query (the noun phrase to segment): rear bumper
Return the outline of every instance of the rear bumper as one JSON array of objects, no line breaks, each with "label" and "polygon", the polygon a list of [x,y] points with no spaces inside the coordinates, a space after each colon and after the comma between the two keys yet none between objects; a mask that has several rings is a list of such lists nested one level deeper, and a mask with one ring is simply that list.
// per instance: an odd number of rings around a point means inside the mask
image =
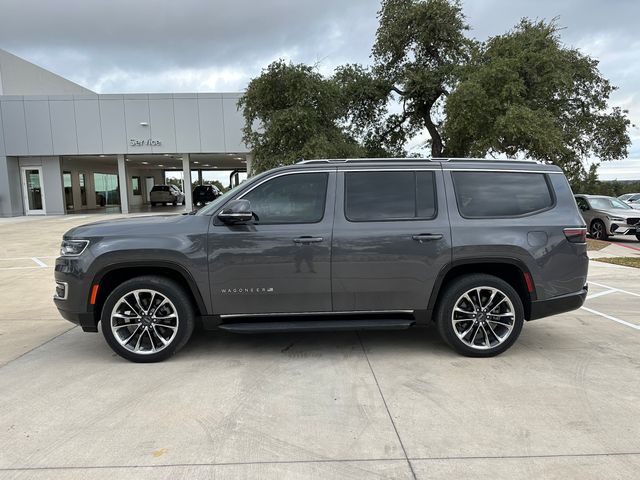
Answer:
[{"label": "rear bumper", "polygon": [[586,284],[581,291],[555,297],[545,300],[541,300],[533,301],[531,305],[531,312],[529,320],[533,320],[550,316],[574,310],[579,308],[584,304],[588,291],[588,287]]}]

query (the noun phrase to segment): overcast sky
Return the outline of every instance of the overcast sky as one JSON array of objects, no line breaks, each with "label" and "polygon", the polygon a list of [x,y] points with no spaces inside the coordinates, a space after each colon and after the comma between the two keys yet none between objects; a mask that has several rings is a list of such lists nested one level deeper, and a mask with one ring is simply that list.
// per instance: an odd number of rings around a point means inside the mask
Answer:
[{"label": "overcast sky", "polygon": [[[368,63],[377,24],[376,13],[379,8],[378,0],[182,0],[178,1],[124,0],[0,0],[0,47],[100,93],[239,91],[271,61],[280,58],[317,65],[322,72],[330,73],[335,66],[347,62]],[[523,17],[552,19],[559,16],[563,41],[600,60],[600,70],[620,89],[613,95],[613,104],[629,109],[632,122],[640,125],[640,35],[638,25],[640,2],[633,0],[465,0],[462,5],[472,28],[470,35],[482,40],[510,29]],[[633,142],[628,160],[600,166],[601,179],[640,179],[640,130],[637,126],[630,131]]]}]

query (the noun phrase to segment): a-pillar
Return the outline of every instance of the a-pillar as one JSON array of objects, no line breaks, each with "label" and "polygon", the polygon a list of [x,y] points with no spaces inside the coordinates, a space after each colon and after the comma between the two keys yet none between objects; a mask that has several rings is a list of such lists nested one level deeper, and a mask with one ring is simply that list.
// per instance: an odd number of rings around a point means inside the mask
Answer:
[{"label": "a-pillar", "polygon": [[189,154],[182,154],[183,171],[183,175],[184,195],[185,196],[184,203],[185,209],[189,212],[193,210],[192,187],[191,177],[190,162],[190,158]]},{"label": "a-pillar", "polygon": [[120,154],[117,157],[118,176],[120,199],[121,213],[125,214],[129,214],[129,196],[128,194],[129,188],[127,176],[125,156]]}]

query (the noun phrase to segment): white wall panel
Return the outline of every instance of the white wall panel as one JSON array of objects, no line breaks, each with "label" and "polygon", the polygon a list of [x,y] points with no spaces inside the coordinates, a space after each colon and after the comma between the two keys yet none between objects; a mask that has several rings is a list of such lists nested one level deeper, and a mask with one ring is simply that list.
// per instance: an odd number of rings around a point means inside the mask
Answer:
[{"label": "white wall panel", "polygon": [[28,148],[30,154],[53,154],[53,148],[49,110],[49,102],[47,98],[40,100],[24,100],[25,120],[27,134]]},{"label": "white wall panel", "polygon": [[103,153],[125,153],[127,139],[125,127],[125,121],[124,102],[121,96],[100,96],[100,107],[101,125],[103,148]]},{"label": "white wall panel", "polygon": [[50,101],[49,107],[50,111],[53,148],[54,154],[74,154],[78,153],[77,135],[74,105],[73,100],[62,100],[60,101]]},{"label": "white wall panel", "polygon": [[222,98],[198,98],[199,110],[199,115],[201,142],[202,152],[226,152],[223,110],[223,103]]},{"label": "white wall panel", "polygon": [[[148,142],[156,140],[152,138],[151,125],[148,100],[145,95],[145,99],[139,98],[132,99],[125,97],[124,102],[126,129],[127,152],[132,153],[152,153],[152,147]],[[138,144],[132,145],[130,140],[141,141],[142,145]],[[147,126],[140,125],[145,122]]]},{"label": "white wall panel", "polygon": [[159,140],[162,145],[152,147],[153,153],[177,153],[176,144],[176,134],[174,120],[173,98],[155,98],[152,94],[149,99],[150,119],[150,128],[153,139]]},{"label": "white wall panel", "polygon": [[2,118],[1,111],[0,113],[0,156],[6,155],[5,154],[4,133],[3,123]]},{"label": "white wall panel", "polygon": [[74,105],[76,121],[77,137],[78,153],[83,154],[94,154],[102,152],[102,142],[100,113],[98,101],[96,96],[96,99],[78,99],[74,100]]},{"label": "white wall panel", "polygon": [[245,152],[247,149],[242,140],[242,129],[244,125],[244,119],[241,111],[238,111],[237,104],[239,97],[225,97],[223,100],[224,126],[227,152]]},{"label": "white wall panel", "polygon": [[0,107],[3,119],[5,149],[7,155],[28,154],[28,146],[25,122],[24,103],[22,100],[4,100],[0,102]]},{"label": "white wall panel", "polygon": [[194,153],[201,152],[198,113],[198,101],[196,97],[190,98],[176,96],[174,99],[174,112],[176,135],[176,148],[179,153],[185,152]]}]

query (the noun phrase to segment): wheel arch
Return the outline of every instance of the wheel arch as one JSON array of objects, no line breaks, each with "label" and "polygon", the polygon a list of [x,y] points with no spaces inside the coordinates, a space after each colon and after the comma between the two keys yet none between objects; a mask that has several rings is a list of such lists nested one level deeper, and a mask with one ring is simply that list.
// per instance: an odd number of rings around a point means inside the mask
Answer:
[{"label": "wheel arch", "polygon": [[93,316],[96,327],[100,317],[102,308],[109,294],[120,284],[135,277],[153,275],[168,278],[180,284],[191,298],[196,316],[207,315],[207,308],[196,282],[188,270],[176,263],[165,261],[132,261],[109,265],[98,272],[94,277],[91,285],[99,285],[96,301],[93,307]]},{"label": "wheel arch", "polygon": [[535,289],[530,293],[525,278],[525,273],[532,279],[530,271],[522,261],[514,258],[502,258],[482,257],[480,258],[468,258],[455,261],[447,265],[441,270],[433,287],[428,306],[428,312],[435,312],[443,289],[455,279],[468,274],[481,273],[492,275],[502,279],[511,285],[519,295],[522,302],[526,319],[530,319],[531,309],[531,302],[537,299]]}]

